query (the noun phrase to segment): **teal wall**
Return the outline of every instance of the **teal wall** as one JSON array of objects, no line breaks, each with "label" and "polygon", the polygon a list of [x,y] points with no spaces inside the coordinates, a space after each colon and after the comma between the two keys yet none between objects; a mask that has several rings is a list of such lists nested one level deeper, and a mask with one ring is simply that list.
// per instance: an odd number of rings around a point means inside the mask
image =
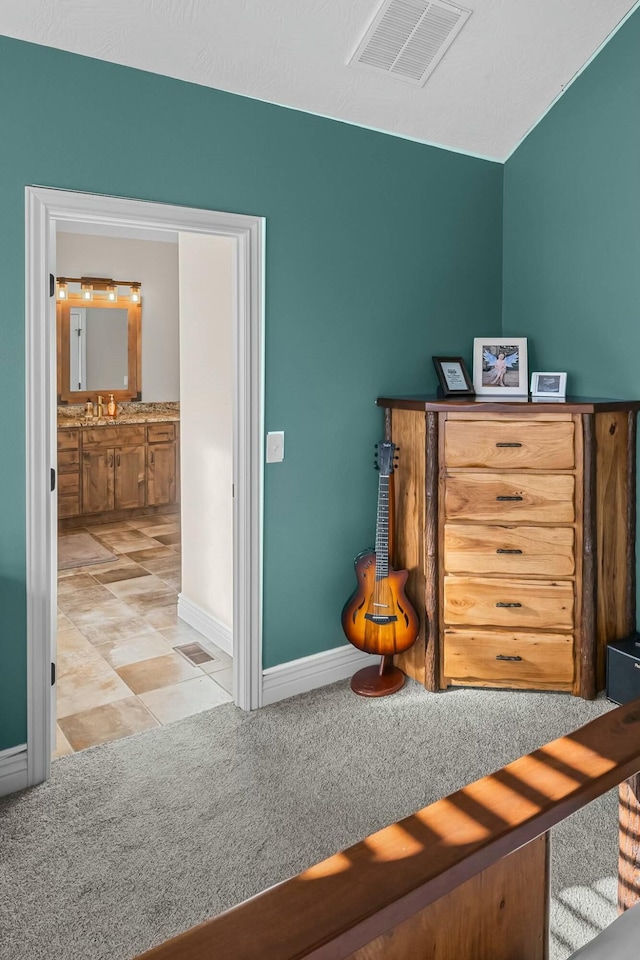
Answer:
[{"label": "teal wall", "polygon": [[640,395],[640,11],[634,13],[505,164],[504,197],[504,274],[503,325],[505,333],[530,337],[530,370],[567,370],[569,393],[628,398]]},{"label": "teal wall", "polygon": [[265,468],[264,664],[268,667],[345,643],[338,621],[341,607],[354,586],[352,557],[373,540],[377,473],[372,469],[374,443],[381,435],[382,415],[373,405],[376,395],[422,392],[435,388],[431,354],[464,351],[469,357],[474,333],[499,327],[501,306],[503,167],[495,164],[213,90],[0,37],[0,224],[1,349],[0,354],[0,693],[0,749],[26,741],[24,378],[24,185],[35,184],[264,216],[267,220],[266,273],[266,428],[286,430],[286,462]]}]

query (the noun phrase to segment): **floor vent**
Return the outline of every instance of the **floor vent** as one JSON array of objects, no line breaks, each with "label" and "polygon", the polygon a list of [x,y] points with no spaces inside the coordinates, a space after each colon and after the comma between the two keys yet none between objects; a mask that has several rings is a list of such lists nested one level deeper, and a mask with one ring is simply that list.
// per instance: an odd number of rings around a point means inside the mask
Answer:
[{"label": "floor vent", "polygon": [[472,12],[444,0],[384,0],[373,21],[348,63],[419,86],[424,84],[470,16]]},{"label": "floor vent", "polygon": [[213,661],[215,658],[213,657],[196,642],[177,646],[174,649],[183,655],[187,660],[196,665]]}]

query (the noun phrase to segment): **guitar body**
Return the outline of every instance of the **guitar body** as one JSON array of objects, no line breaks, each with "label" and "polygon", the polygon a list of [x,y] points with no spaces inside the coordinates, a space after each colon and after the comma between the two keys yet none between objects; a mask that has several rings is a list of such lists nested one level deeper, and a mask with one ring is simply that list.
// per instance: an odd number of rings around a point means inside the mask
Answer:
[{"label": "guitar body", "polygon": [[408,576],[408,570],[395,571],[390,568],[384,577],[376,579],[376,552],[370,551],[360,554],[355,561],[355,570],[358,583],[356,590],[344,606],[342,613],[342,626],[347,639],[357,648],[367,653],[383,656],[391,656],[404,652],[416,641],[419,630],[419,620],[405,593],[405,586]]}]

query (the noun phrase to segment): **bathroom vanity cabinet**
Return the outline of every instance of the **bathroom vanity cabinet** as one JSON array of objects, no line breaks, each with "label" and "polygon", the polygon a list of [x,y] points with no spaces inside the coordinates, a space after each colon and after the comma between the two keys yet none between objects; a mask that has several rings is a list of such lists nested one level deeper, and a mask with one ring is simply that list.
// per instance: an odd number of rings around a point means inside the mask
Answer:
[{"label": "bathroom vanity cabinet", "polygon": [[122,519],[146,514],[176,512],[179,504],[179,422],[170,422],[100,425],[58,429],[58,515],[62,526],[77,526],[89,520],[96,522]]}]

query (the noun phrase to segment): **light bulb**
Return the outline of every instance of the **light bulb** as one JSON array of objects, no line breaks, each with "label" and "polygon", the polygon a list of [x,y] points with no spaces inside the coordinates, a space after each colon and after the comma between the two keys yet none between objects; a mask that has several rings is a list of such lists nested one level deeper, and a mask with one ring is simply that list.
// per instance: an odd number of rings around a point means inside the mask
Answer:
[{"label": "light bulb", "polygon": [[87,283],[83,283],[81,287],[81,296],[82,300],[89,301],[93,300],[93,288],[91,284]]},{"label": "light bulb", "polygon": [[135,303],[139,303],[141,298],[140,291],[140,285],[132,285],[130,289],[131,291],[131,301]]},{"label": "light bulb", "polygon": [[57,295],[59,300],[68,299],[68,287],[66,281],[59,280],[57,287]]},{"label": "light bulb", "polygon": [[107,297],[108,301],[113,302],[117,301],[118,295],[117,286],[113,285],[109,285],[107,288]]}]

